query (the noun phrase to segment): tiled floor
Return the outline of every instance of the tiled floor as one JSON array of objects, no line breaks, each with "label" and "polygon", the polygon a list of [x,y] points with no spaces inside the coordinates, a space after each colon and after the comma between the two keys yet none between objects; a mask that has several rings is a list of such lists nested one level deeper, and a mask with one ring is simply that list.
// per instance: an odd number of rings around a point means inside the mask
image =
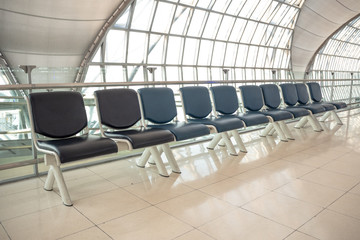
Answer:
[{"label": "tiled floor", "polygon": [[206,148],[207,143],[174,149],[174,154],[183,173],[179,174],[171,173],[169,178],[158,176],[155,166],[148,166],[144,169],[136,167],[134,158],[66,172],[64,174],[74,205],[70,207],[63,206],[57,190],[49,192],[42,190],[44,178],[32,179],[0,186],[0,240],[13,239],[60,239],[64,240],[77,239],[175,239],[179,240],[194,239],[198,240],[223,239],[310,239],[360,239],[360,115],[358,110],[342,112],[340,116],[345,125],[340,126],[331,121],[324,124],[325,131],[320,133],[313,132],[310,127],[300,130],[292,130],[296,140],[284,143],[273,137],[263,138],[258,137],[258,131],[242,135],[249,153],[240,153],[237,157],[228,155],[225,149],[219,148],[210,152]]}]

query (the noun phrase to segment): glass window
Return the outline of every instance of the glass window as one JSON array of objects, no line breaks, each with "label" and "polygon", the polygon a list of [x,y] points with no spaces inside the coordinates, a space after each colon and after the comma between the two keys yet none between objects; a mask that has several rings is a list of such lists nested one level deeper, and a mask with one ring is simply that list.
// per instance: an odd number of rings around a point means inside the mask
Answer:
[{"label": "glass window", "polygon": [[205,16],[207,15],[206,11],[196,9],[193,14],[189,28],[187,35],[192,36],[199,37],[203,30],[203,28],[205,20]]},{"label": "glass window", "polygon": [[200,0],[202,1],[198,1],[197,6],[197,7],[201,8],[210,9],[211,7],[212,6],[213,6],[214,1],[219,2],[215,0]]},{"label": "glass window", "polygon": [[132,19],[131,28],[133,29],[144,30],[148,30],[150,26],[152,19],[154,4],[154,0],[137,0],[133,18]]},{"label": "glass window", "polygon": [[197,39],[187,38],[185,41],[185,45],[183,61],[182,63],[185,65],[194,65],[196,61],[198,46],[198,41]]},{"label": "glass window", "polygon": [[226,44],[223,42],[215,42],[215,43],[213,51],[212,60],[211,65],[214,66],[219,66],[223,65],[224,58],[225,54],[225,48]]},{"label": "glass window", "polygon": [[129,34],[129,40],[128,55],[127,62],[130,63],[139,63],[144,62],[145,53],[147,46],[147,36],[145,33],[131,32]]},{"label": "glass window", "polygon": [[148,63],[151,64],[161,64],[162,62],[164,46],[164,37],[163,35],[159,35],[151,34],[150,36],[148,58]]},{"label": "glass window", "polygon": [[114,26],[118,28],[128,28],[128,21],[129,15],[130,5],[124,12],[115,24]]},{"label": "glass window", "polygon": [[241,67],[245,67],[245,65],[247,58],[248,50],[248,46],[246,45],[239,45],[238,48],[236,62],[236,66]]},{"label": "glass window", "polygon": [[105,76],[106,82],[125,82],[126,80],[126,73],[123,67],[121,66],[113,66],[109,65],[111,66],[106,66],[105,71]]},{"label": "glass window", "polygon": [[179,67],[166,67],[166,71],[167,81],[181,81],[181,72]]},{"label": "glass window", "polygon": [[182,67],[183,76],[183,80],[186,81],[192,81],[196,80],[196,71],[194,67]]},{"label": "glass window", "polygon": [[227,8],[229,5],[231,1],[232,0],[224,0],[218,1],[220,0],[216,1],[215,2],[215,3],[212,9],[212,10],[220,12],[224,12]]},{"label": "glass window", "polygon": [[226,13],[234,16],[238,16],[239,13],[245,4],[246,2],[246,0],[232,0],[229,6],[226,11]]},{"label": "glass window", "polygon": [[190,10],[189,8],[181,7],[183,6],[178,6],[178,8],[177,8],[171,29],[171,34],[175,34],[182,35],[185,31],[186,24],[188,21]]},{"label": "glass window", "polygon": [[170,23],[172,22],[173,15],[174,13],[175,5],[171,4],[163,3],[164,2],[159,2],[157,6],[157,8],[154,19],[152,27],[152,31],[156,32],[167,33],[169,32]]},{"label": "glass window", "polygon": [[[151,75],[145,69],[150,66],[156,66],[155,77],[157,81],[205,80],[212,79],[220,80],[224,78],[222,69],[226,68],[230,70],[231,78],[246,79],[264,79],[268,73],[264,69],[283,70],[287,78],[290,67],[290,53],[293,28],[304,0],[226,0],[222,1],[206,0],[134,0],[121,15],[107,35],[103,45],[93,57],[92,64],[104,65],[107,73],[103,77],[112,81],[122,72],[123,81],[143,81]],[[351,45],[345,45],[343,40],[357,42],[357,39],[346,34],[338,33],[331,46],[324,51],[334,53],[341,49],[342,54],[354,59],[360,51],[355,42]],[[350,25],[347,30],[354,35],[358,29]],[[356,66],[357,61],[341,61],[345,64],[351,63]],[[124,66],[123,70],[115,66],[111,67],[115,63]],[[327,60],[327,65],[331,65],[332,61]]]},{"label": "glass window", "polygon": [[237,48],[237,44],[229,43],[228,43],[226,47],[226,49],[225,60],[224,65],[228,67],[236,65],[235,64],[236,52]]},{"label": "glass window", "polygon": [[106,39],[105,58],[105,62],[112,62],[121,63],[125,62],[125,56],[126,52],[123,50],[126,49],[126,39],[127,35],[125,31],[116,30],[112,30],[108,32],[108,36]]},{"label": "glass window", "polygon": [[201,40],[200,47],[198,62],[198,65],[210,65],[212,53],[213,51],[213,46],[214,42],[213,41],[205,40]]},{"label": "glass window", "polygon": [[211,38],[211,39],[215,38],[217,31],[222,19],[222,15],[215,13],[210,13],[210,14],[206,23],[206,24],[203,35],[204,38]]},{"label": "glass window", "polygon": [[[129,66],[127,67],[128,81],[131,82],[141,82],[145,81],[144,76],[144,69],[143,67],[138,65],[139,66]],[[149,76],[149,81],[151,81],[151,76]]]},{"label": "glass window", "polygon": [[253,13],[259,2],[259,0],[252,0],[250,1],[246,1],[246,2],[241,11],[240,12],[239,16],[242,17],[246,18],[250,18],[250,17]]},{"label": "glass window", "polygon": [[176,37],[170,36],[168,42],[166,63],[171,64],[180,64],[182,55],[182,49],[184,39],[180,37]]},{"label": "glass window", "polygon": [[205,81],[210,79],[210,73],[209,69],[211,68],[205,67],[199,67],[197,68],[198,76],[198,80],[201,81]]},{"label": "glass window", "polygon": [[224,16],[221,23],[218,33],[216,37],[216,39],[220,40],[224,40],[224,41],[228,40],[232,28],[236,19],[235,17],[225,16]]}]

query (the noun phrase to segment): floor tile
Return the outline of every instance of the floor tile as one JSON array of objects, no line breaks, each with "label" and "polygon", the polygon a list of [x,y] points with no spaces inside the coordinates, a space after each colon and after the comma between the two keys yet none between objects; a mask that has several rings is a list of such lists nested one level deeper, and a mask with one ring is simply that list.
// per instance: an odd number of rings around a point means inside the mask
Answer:
[{"label": "floor tile", "polygon": [[60,240],[80,240],[84,239],[99,240],[111,240],[111,238],[105,233],[98,228],[96,227],[92,227],[90,228],[85,230],[59,239]]},{"label": "floor tile", "polygon": [[10,236],[12,240],[23,239],[55,239],[63,237],[83,230],[91,227],[93,224],[77,211],[72,207],[68,207],[61,205],[19,217],[9,220],[3,222],[4,227]]},{"label": "floor tile", "polygon": [[291,235],[284,239],[287,240],[317,240],[317,239],[313,237],[297,231],[295,231],[295,232],[291,234]]},{"label": "floor tile", "polygon": [[152,180],[154,181],[146,181],[123,188],[142,199],[152,204],[156,204],[170,199],[181,195],[194,190],[194,189],[187,186],[183,184],[176,182],[176,179],[172,178],[167,178],[161,177]]},{"label": "floor tile", "polygon": [[145,168],[140,168],[134,165],[127,167],[120,167],[110,168],[114,165],[110,165],[105,168],[101,168],[100,166],[97,168],[91,168],[91,170],[98,174],[100,176],[106,179],[116,185],[120,187],[123,187],[146,181],[148,181],[155,178],[160,177],[157,173],[152,172]]},{"label": "floor tile", "polygon": [[[217,162],[209,160],[209,156],[203,156],[199,159],[195,158],[190,160],[190,159],[183,163],[179,166],[181,170],[181,174],[171,174],[170,177],[176,178],[178,182],[188,186],[192,188],[197,189],[213,183],[218,182],[224,179],[229,178],[227,176],[217,173]],[[218,164],[221,165],[221,163]]]},{"label": "floor tile", "polygon": [[357,163],[350,162],[346,161],[341,161],[335,160],[321,167],[322,169],[339,173],[360,178],[360,161]]},{"label": "floor tile", "polygon": [[298,230],[319,239],[333,240],[344,239],[351,240],[355,240],[359,239],[360,233],[360,221],[354,218],[348,217],[338,213],[332,212],[334,211],[325,210],[312,219]]},{"label": "floor tile", "polygon": [[0,223],[0,239],[3,240],[10,240],[9,236],[8,235],[2,225]]},{"label": "floor tile", "polygon": [[74,205],[77,209],[94,223],[99,224],[112,219],[117,218],[130,213],[150,206],[150,204],[129,193],[124,190],[120,189],[116,189],[108,192],[91,197],[85,198],[77,201]]},{"label": "floor tile", "polygon": [[350,192],[356,194],[360,195],[360,183],[358,184],[353,188],[350,190]]},{"label": "floor tile", "polygon": [[201,232],[197,230],[193,230],[189,232],[184,234],[179,237],[178,237],[173,240],[213,240],[215,239],[211,237],[206,234]]},{"label": "floor tile", "polygon": [[274,191],[286,195],[290,197],[323,207],[327,207],[329,205],[344,194],[345,192],[313,183],[302,180],[295,180],[290,183]]},{"label": "floor tile", "polygon": [[281,173],[269,171],[261,168],[255,168],[257,169],[250,170],[235,176],[232,178],[239,180],[244,183],[248,183],[257,184],[267,189],[273,190],[290,182],[293,178],[282,174]]},{"label": "floor tile", "polygon": [[155,239],[159,240],[166,239],[172,239],[177,237],[193,229],[192,227],[180,221],[166,213],[154,207],[150,207],[114,220],[107,222],[103,224],[99,225],[100,229],[101,229],[110,235],[113,239],[117,240],[138,239]]},{"label": "floor tile", "polygon": [[[332,160],[325,156],[317,155],[306,158],[300,159],[292,162],[295,162],[299,164],[301,164],[318,168],[319,167],[323,166],[328,163],[332,161]],[[282,160],[287,160],[283,158]]]},{"label": "floor tile", "polygon": [[310,166],[306,166],[301,164],[294,163],[282,160],[278,160],[269,164],[267,164],[261,167],[262,168],[269,171],[281,173],[283,175],[287,177],[293,178],[297,178],[302,176],[309,172],[314,170],[315,168]]},{"label": "floor tile", "polygon": [[252,200],[257,198],[269,192],[271,190],[266,189],[262,186],[256,183],[241,182],[240,180],[234,179],[227,179],[222,181],[208,186],[200,189],[200,191],[204,192],[210,195],[223,200],[230,203],[235,206],[241,206]]},{"label": "floor tile", "polygon": [[[112,183],[107,180],[95,175],[92,176],[90,176],[78,179],[74,179],[69,181],[66,181],[65,179],[68,190],[68,191],[73,202],[74,203],[78,200],[105,192],[118,188],[119,187]],[[54,187],[54,191],[58,193],[58,189],[55,183]]]},{"label": "floor tile", "polygon": [[62,201],[60,196],[53,191],[46,191],[41,188],[34,189],[17,193],[0,197],[0,219],[1,221],[12,218],[20,216],[58,205],[62,205]]},{"label": "floor tile", "polygon": [[162,210],[173,216],[194,227],[198,227],[231,211],[235,209],[235,207],[225,202],[208,195],[199,191],[194,191],[161,203],[156,206]]},{"label": "floor tile", "polygon": [[240,239],[245,240],[252,239],[256,240],[261,239],[283,239],[290,234],[293,230],[289,228],[252,213],[249,212],[242,209],[236,209],[230,213],[211,222],[205,225],[200,227],[199,230],[217,239]]},{"label": "floor tile", "polygon": [[260,215],[279,223],[292,228],[296,229],[309,220],[318,213],[322,210],[322,208],[293,198],[288,197],[278,193],[271,192],[243,206],[243,208]]},{"label": "floor tile", "polygon": [[326,186],[337,189],[345,191],[347,191],[353,187],[359,182],[359,178],[342,174],[325,170],[321,169],[317,169],[301,177],[301,179],[308,181]]},{"label": "floor tile", "polygon": [[342,214],[356,218],[360,220],[360,196],[355,194],[347,193],[327,208],[329,209]]},{"label": "floor tile", "polygon": [[218,173],[226,176],[231,177],[239,174],[262,165],[270,163],[275,161],[277,159],[270,157],[260,157],[250,156],[241,155],[237,156],[230,156],[227,158],[222,160],[224,161],[219,166]]},{"label": "floor tile", "polygon": [[38,178],[32,178],[30,179],[29,179],[12,183],[10,183],[4,184],[0,186],[0,196],[3,196],[21,192],[30,190],[32,189],[43,188],[44,184],[45,183]]}]

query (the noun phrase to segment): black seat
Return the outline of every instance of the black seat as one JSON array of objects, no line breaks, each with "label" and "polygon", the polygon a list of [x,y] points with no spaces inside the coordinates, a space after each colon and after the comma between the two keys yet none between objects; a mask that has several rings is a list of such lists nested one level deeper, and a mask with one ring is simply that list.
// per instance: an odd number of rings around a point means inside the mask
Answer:
[{"label": "black seat", "polygon": [[[197,86],[187,87],[180,88],[181,97],[182,99],[185,116],[188,122],[193,123],[199,123],[207,125],[211,130],[211,132],[215,132],[216,134],[211,142],[207,148],[214,149],[215,147],[221,139],[224,141],[231,155],[237,155],[233,146],[229,138],[230,133],[234,137],[238,144],[242,152],[246,152],[245,147],[237,131],[237,129],[243,128],[244,126],[243,122],[239,118],[235,117],[231,118],[218,118],[211,116],[212,108],[211,101],[208,89],[206,87]],[[225,133],[229,131],[229,135]]]},{"label": "black seat", "polygon": [[[274,84],[264,84],[259,86],[262,88],[262,89],[266,106],[271,109],[279,109],[281,102],[281,100],[278,86]],[[293,114],[295,118],[301,118],[298,124],[295,125],[295,128],[298,128],[303,127],[302,123],[310,121],[313,127],[314,126],[316,125],[311,115],[311,111],[307,109],[298,106],[288,107],[290,106],[283,108],[280,109],[287,111],[288,111]],[[291,95],[295,100],[294,101],[296,104],[297,100],[297,93],[294,85],[290,85],[294,88],[292,88],[293,92]],[[316,127],[313,129],[316,131],[321,131]],[[287,98],[286,101],[290,101]]]},{"label": "black seat", "polygon": [[245,85],[240,87],[239,86],[244,106],[248,114],[262,114],[270,118],[271,122],[263,132],[262,136],[268,135],[272,131],[273,127],[277,133],[282,141],[287,141],[287,139],[293,139],[287,127],[283,121],[286,120],[293,119],[293,115],[288,111],[273,109],[268,109],[270,110],[265,109],[264,99],[263,95],[262,90],[259,86],[253,85]]},{"label": "black seat", "polygon": [[[174,141],[174,136],[170,131],[161,129],[146,129],[142,127],[133,127],[141,120],[141,115],[137,92],[131,89],[108,89],[95,91],[95,97],[99,120],[101,133],[105,136],[111,138],[116,141],[120,149],[124,142],[129,150],[141,148],[146,148],[141,159],[142,162],[138,162],[138,166],[144,167],[149,157],[151,152],[155,152],[154,159],[160,175],[164,176],[168,176],[167,172],[160,157],[159,159],[160,154],[155,146],[165,144]],[[175,172],[180,172],[175,161],[173,161],[172,153],[169,160],[170,164],[177,166],[172,170]],[[103,125],[108,126],[109,130],[105,131]],[[171,152],[170,148],[165,153]],[[169,148],[166,144],[165,148]]]},{"label": "black seat", "polygon": [[309,82],[305,84],[308,86],[311,98],[313,102],[314,103],[318,103],[322,105],[327,104],[325,105],[329,104],[333,105],[338,109],[346,108],[347,106],[348,105],[344,102],[327,102],[329,101],[324,102],[323,99],[320,86],[319,83],[315,82]]},{"label": "black seat", "polygon": [[281,100],[279,90],[277,85],[273,84],[264,84],[259,86],[261,87],[263,93],[265,105],[271,110],[274,109],[279,109],[287,111],[294,115],[295,119],[296,118],[307,116],[310,114],[306,109],[302,108],[294,108],[290,107],[286,108],[280,108],[281,102]]},{"label": "black seat", "polygon": [[[301,107],[308,109],[314,114],[320,113],[328,111],[325,107],[319,104],[311,104],[310,101],[308,91],[306,85],[302,83],[297,83],[295,84],[294,84],[296,88],[298,99],[298,106]],[[335,108],[333,105],[331,110],[334,110]]]},{"label": "black seat", "polygon": [[[87,134],[87,118],[83,99],[80,93],[76,92],[44,92],[40,93],[34,93],[30,94],[28,103],[31,122],[32,124],[32,135],[34,143],[37,149],[45,154],[45,164],[50,166],[44,189],[52,191],[54,180],[56,180],[59,188],[62,199],[65,205],[72,205],[70,197],[60,169],[61,164],[83,159],[109,154],[117,152],[117,147],[115,142],[110,139]],[[38,139],[37,134],[47,137],[52,139]],[[85,131],[85,134],[76,137],[81,131]]]},{"label": "black seat", "polygon": [[335,111],[333,111],[335,106],[335,109],[339,109],[346,108],[347,104],[344,102],[324,102],[323,100],[321,91],[320,86],[317,82],[311,82],[307,83],[307,87],[308,86],[311,98],[314,104],[319,104],[324,107],[327,111],[331,111],[327,113],[320,119],[320,121],[324,121],[331,115],[332,115],[339,125],[343,125],[341,120],[338,116]]},{"label": "black seat", "polygon": [[213,99],[216,112],[218,112],[220,118],[231,118],[236,117],[240,119],[244,122],[246,127],[249,127],[269,123],[269,119],[265,115],[261,114],[248,114],[239,112],[239,104],[237,95],[236,90],[233,86],[214,86],[209,88],[212,94]]},{"label": "black seat", "polygon": [[287,106],[286,109],[304,109],[308,110],[310,114],[308,118],[304,118],[300,120],[298,124],[295,125],[295,128],[301,128],[305,126],[307,122],[309,122],[313,128],[313,130],[319,132],[323,130],[319,123],[314,114],[323,112],[326,110],[321,106],[312,106],[300,104],[299,101],[298,93],[295,84],[289,83],[283,83],[285,84],[280,84],[280,86],[284,102]]},{"label": "black seat", "polygon": [[180,141],[194,138],[210,134],[210,131],[207,126],[197,123],[188,123],[176,121],[172,121],[177,117],[176,105],[173,91],[169,88],[142,88],[138,90],[141,101],[141,103],[144,120],[145,120],[150,122],[154,124],[149,124],[148,127],[169,130],[176,137],[176,141]]}]

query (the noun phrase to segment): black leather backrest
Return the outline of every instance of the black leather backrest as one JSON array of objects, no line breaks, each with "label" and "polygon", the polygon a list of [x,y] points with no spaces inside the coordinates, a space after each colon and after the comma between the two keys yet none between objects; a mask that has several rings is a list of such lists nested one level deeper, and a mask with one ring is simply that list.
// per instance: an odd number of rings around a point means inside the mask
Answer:
[{"label": "black leather backrest", "polygon": [[321,89],[319,83],[315,82],[310,82],[308,83],[307,84],[307,85],[309,88],[310,93],[311,97],[314,102],[321,102],[322,100],[322,96]]},{"label": "black leather backrest", "polygon": [[211,113],[212,109],[211,101],[208,89],[206,87],[200,86],[191,86],[187,87],[179,88],[183,98],[183,103],[185,111],[186,114],[194,118],[205,118]]},{"label": "black leather backrest", "polygon": [[162,124],[167,123],[173,120],[177,116],[177,112],[175,99],[174,94],[172,89],[164,87],[157,88],[142,88],[137,90],[141,98],[141,105],[142,103],[144,117],[145,119],[157,124]]},{"label": "black leather backrest", "polygon": [[76,134],[87,126],[87,118],[83,99],[81,94],[77,92],[72,92],[50,92],[34,93],[30,94],[29,99],[31,107],[33,119],[34,131],[45,136],[55,138],[62,138],[71,136]]},{"label": "black leather backrest", "polygon": [[285,84],[280,84],[280,88],[281,87],[284,100],[284,101],[288,106],[292,106],[296,105],[298,101],[298,97],[296,88],[294,84],[290,83],[283,83]]},{"label": "black leather backrest", "polygon": [[296,88],[298,97],[298,102],[302,104],[307,104],[309,101],[309,96],[306,85],[302,83],[297,83],[295,84],[294,84]]},{"label": "black leather backrest", "polygon": [[101,123],[107,126],[118,129],[123,129],[131,127],[139,121],[141,117],[139,103],[136,91],[129,89],[109,89],[103,90],[95,91],[95,96],[97,100]]},{"label": "black leather backrest", "polygon": [[236,90],[233,86],[228,86],[224,85],[222,86],[218,86],[210,87],[211,93],[212,91],[215,106],[216,110],[222,114],[232,114],[236,112],[238,110],[239,106]]},{"label": "black leather backrest", "polygon": [[264,105],[262,90],[259,86],[253,85],[245,85],[239,87],[242,95],[244,107],[249,110],[252,111],[259,111]]},{"label": "black leather backrest", "polygon": [[278,108],[281,103],[281,100],[278,87],[274,84],[264,84],[259,86],[261,87],[263,94],[266,107],[267,106],[270,108],[274,109]]}]

